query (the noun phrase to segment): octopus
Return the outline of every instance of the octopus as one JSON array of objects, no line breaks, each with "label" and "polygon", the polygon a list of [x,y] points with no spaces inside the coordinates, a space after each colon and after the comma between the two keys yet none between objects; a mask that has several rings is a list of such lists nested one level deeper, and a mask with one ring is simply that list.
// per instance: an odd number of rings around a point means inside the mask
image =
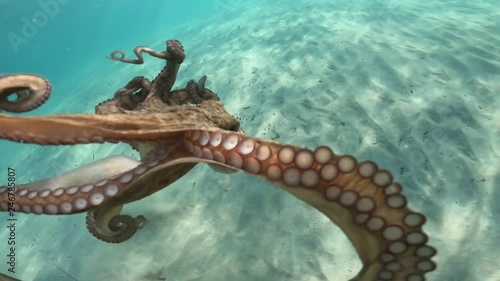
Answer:
[{"label": "octopus", "polygon": [[[124,204],[136,201],[153,194],[184,176],[198,163],[206,163],[217,172],[228,173],[240,171],[266,180],[323,213],[346,234],[360,258],[362,269],[351,281],[423,281],[427,273],[435,270],[436,264],[431,259],[438,251],[428,244],[428,237],[422,229],[427,217],[410,209],[401,184],[393,180],[391,172],[379,168],[374,161],[358,161],[354,156],[336,154],[328,145],[310,149],[246,135],[240,127],[240,121],[226,110],[215,93],[205,87],[206,75],[197,82],[191,79],[183,89],[172,90],[180,65],[185,58],[184,49],[178,40],[167,40],[165,51],[158,52],[142,45],[133,49],[137,59],[127,59],[122,51],[112,51],[110,59],[125,63],[144,64],[143,52],[165,61],[166,65],[152,82],[143,76],[133,78],[110,99],[95,107],[95,114],[60,114],[37,116],[16,116],[0,113],[0,138],[8,141],[46,145],[73,145],[95,143],[127,143],[139,152],[140,159],[118,155],[98,160],[53,177],[13,187],[7,186],[0,187],[0,211],[53,215],[67,215],[86,212],[87,229],[98,239],[112,243],[120,243],[129,239],[149,222],[143,215],[133,216],[121,213]],[[51,85],[45,78],[32,74],[12,74],[0,76],[0,111],[17,113],[30,111],[40,106],[50,97]]]}]

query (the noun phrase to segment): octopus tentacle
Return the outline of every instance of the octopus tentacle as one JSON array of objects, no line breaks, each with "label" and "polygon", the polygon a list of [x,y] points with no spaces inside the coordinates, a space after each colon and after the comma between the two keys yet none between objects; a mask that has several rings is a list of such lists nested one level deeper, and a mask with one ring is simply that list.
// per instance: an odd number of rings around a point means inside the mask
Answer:
[{"label": "octopus tentacle", "polygon": [[197,89],[199,93],[204,93],[205,89],[205,85],[207,78],[206,74],[205,76],[204,74],[199,80],[197,84]]},{"label": "octopus tentacle", "polygon": [[[88,190],[92,183],[118,175],[137,167],[141,162],[130,157],[122,156],[112,156],[75,169],[64,173],[55,177],[27,184],[17,186],[17,195],[24,195],[28,198],[32,198],[36,196],[43,197],[53,195],[54,201],[47,204],[48,208],[57,203],[57,197],[66,192],[70,194],[74,190],[75,186],[82,186],[83,190]],[[111,220],[110,225],[103,227],[104,223],[97,223],[93,220],[87,219],[87,227],[92,234],[102,240],[117,243],[125,240],[132,236],[140,225],[141,217],[136,218],[136,223],[117,227],[119,222],[123,220],[127,223],[126,216],[118,216],[123,204],[112,208],[101,208],[91,211],[93,213],[97,211],[102,219],[96,220],[101,222],[107,219]],[[13,208],[19,211],[30,212],[36,212],[40,211],[41,206],[35,205],[18,205]],[[2,208],[9,204],[0,200]],[[8,187],[0,187],[0,190],[8,190]],[[130,234],[132,227],[130,226],[134,226],[134,231]],[[75,203],[80,200],[74,200]]]},{"label": "octopus tentacle", "polygon": [[[113,216],[118,215],[122,205],[145,197],[174,182],[194,167],[197,163],[187,162],[179,162],[175,160],[186,158],[192,155],[182,146],[177,145],[162,151],[158,150],[156,158],[145,162],[130,170],[112,177],[89,183],[56,189],[48,188],[41,191],[31,191],[25,188],[19,188],[13,193],[16,197],[16,210],[27,213],[54,215],[80,213],[117,205],[120,209],[112,209],[110,213],[106,212],[101,214],[99,226],[103,226],[110,221]],[[7,211],[8,201],[8,187],[0,187],[0,211]],[[168,168],[172,170],[166,174],[163,169]],[[184,144],[181,140],[178,144]]]},{"label": "octopus tentacle", "polygon": [[[106,179],[102,179],[93,183],[55,189],[50,187],[39,192],[21,188],[12,193],[16,198],[15,206],[8,206],[8,187],[0,187],[0,211],[6,211],[9,207],[21,212],[52,215],[78,213],[88,211],[86,218],[86,224],[90,233],[100,240],[111,243],[120,243],[126,241],[135,234],[137,230],[145,226],[148,222],[144,216],[140,215],[134,218],[128,215],[121,215],[120,212],[124,204],[140,199],[149,195],[176,181],[196,165],[196,163],[181,163],[169,164],[171,160],[189,156],[188,152],[181,146],[178,154],[179,145],[184,144],[180,139],[176,145],[169,146],[168,149],[163,148],[155,149],[149,156],[150,160],[130,170]],[[163,169],[158,169],[160,161],[166,167],[176,165],[166,174]]]},{"label": "octopus tentacle", "polygon": [[189,80],[186,86],[186,91],[187,89],[189,99],[195,101],[193,102],[197,104],[200,103],[203,101],[200,96],[198,90],[197,83],[193,80]]},{"label": "octopus tentacle", "polygon": [[131,238],[135,234],[137,230],[145,226],[148,222],[144,216],[140,215],[134,218],[128,215],[120,215],[123,205],[107,207],[100,207],[87,213],[86,220],[87,229],[97,238],[108,243],[121,243]]},{"label": "octopus tentacle", "polygon": [[167,63],[166,65],[153,81],[153,87],[152,91],[151,96],[156,96],[161,100],[165,102],[168,98],[169,93],[172,89],[175,82],[180,65],[184,61],[185,55],[184,50],[181,44],[178,40],[167,40],[167,52],[171,56],[167,59]]},{"label": "octopus tentacle", "polygon": [[[0,112],[3,110],[10,112],[15,112],[17,113],[31,111],[42,105],[48,98],[51,92],[51,85],[49,81],[41,76],[30,74],[15,74],[13,75],[0,76]],[[10,97],[17,94],[17,98],[14,100],[9,100]]]},{"label": "octopus tentacle", "polygon": [[[34,143],[44,145],[78,144],[126,141],[155,141],[159,139],[166,139],[177,136],[183,130],[206,128],[219,128],[234,131],[239,129],[240,122],[226,111],[220,102],[216,100],[208,100],[195,106],[169,107],[158,109],[150,113],[142,111],[127,111],[127,114],[114,113],[105,115],[70,114],[66,115],[49,115],[33,117],[17,117],[0,114],[0,138],[17,142]],[[28,77],[36,78],[36,76],[28,75]],[[134,116],[132,121],[129,116]]]},{"label": "octopus tentacle", "polygon": [[205,85],[207,77],[206,75],[205,75],[201,77],[198,83],[198,91],[201,96],[203,99],[204,100],[220,100],[220,99],[214,92],[207,88],[205,88]]},{"label": "octopus tentacle", "polygon": [[[197,163],[181,163],[169,164],[173,160],[189,156],[188,152],[183,148],[184,140],[180,138],[176,143],[172,141],[164,143],[167,147],[159,147],[148,154],[147,159],[144,163],[134,160],[130,161],[125,157],[108,158],[116,161],[115,166],[119,165],[121,169],[112,169],[112,173],[107,171],[108,177],[92,176],[94,181],[72,180],[72,176],[61,182],[71,184],[67,186],[61,186],[59,181],[50,181],[42,186],[32,187],[28,189],[26,185],[18,187],[15,191],[11,191],[9,187],[0,187],[0,211],[5,211],[10,208],[20,212],[52,215],[88,212],[86,219],[87,228],[94,236],[101,240],[112,243],[120,243],[132,237],[136,231],[148,223],[147,219],[141,215],[134,218],[128,215],[121,215],[120,212],[124,204],[143,198],[176,181],[194,167]],[[165,165],[161,168],[173,166],[168,173],[157,167],[160,162]],[[16,201],[14,206],[9,205],[9,199],[15,195]],[[121,158],[131,163],[127,166],[119,162]],[[81,168],[76,169],[74,173],[81,170],[85,174],[98,166],[94,167],[86,172]],[[102,171],[110,167],[101,165]],[[51,186],[49,183],[56,184]]]},{"label": "octopus tentacle", "polygon": [[185,57],[185,54],[184,49],[180,41],[176,40],[169,40],[166,42],[167,48],[167,53],[169,56],[167,59],[167,61],[175,62],[176,64],[180,64],[184,61]]},{"label": "octopus tentacle", "polygon": [[219,101],[219,98],[214,92],[207,88],[205,88],[205,84],[207,77],[205,74],[199,81],[197,84],[194,80],[190,80],[187,84],[185,89],[180,89],[170,92],[166,101],[165,102],[169,105],[183,105],[188,103],[195,104],[199,104],[205,101],[210,100],[214,100]]},{"label": "octopus tentacle", "polygon": [[118,106],[128,110],[132,110],[136,108],[139,103],[144,101],[148,95],[148,94],[152,87],[152,83],[146,78],[141,76],[137,76],[128,82],[126,86],[116,91],[113,98],[118,99]]},{"label": "octopus tentacle", "polygon": [[155,57],[163,59],[167,59],[168,58],[168,54],[164,52],[158,52],[153,50],[148,47],[143,46],[139,46],[133,49],[133,51],[137,58],[138,59],[126,59],[125,56],[126,56],[124,51],[118,50],[113,51],[110,56],[110,59],[121,62],[135,64],[142,64],[144,63],[144,59],[142,55],[143,52]]},{"label": "octopus tentacle", "polygon": [[142,114],[131,111],[127,114],[91,115],[80,114],[66,115],[50,115],[31,117],[8,116],[0,113],[0,138],[17,142],[32,143],[44,145],[79,144],[126,141],[153,141],[164,140],[182,135],[184,130],[207,128],[221,128],[229,130],[238,130],[240,121],[227,113],[220,102],[210,100],[196,106],[173,107],[160,114]]},{"label": "octopus tentacle", "polygon": [[206,100],[219,100],[219,97],[210,90],[205,88],[205,85],[207,77],[205,74],[202,78],[201,77],[198,83],[197,84],[194,80],[190,80],[187,84],[186,87],[188,94],[189,99],[193,101],[197,104],[202,102]]},{"label": "octopus tentacle", "polygon": [[55,190],[56,188],[67,187],[86,184],[100,181],[100,180],[114,176],[130,170],[138,166],[141,162],[133,158],[125,156],[112,156],[104,159],[97,160],[91,163],[74,169],[58,175],[57,176],[34,182],[27,184],[18,185],[17,189],[26,189],[30,191],[41,191],[47,189]]},{"label": "octopus tentacle", "polygon": [[164,59],[167,61],[166,65],[153,81],[151,86],[151,90],[146,93],[142,93],[152,98],[156,97],[166,102],[168,98],[168,94],[171,90],[173,88],[180,65],[185,60],[185,54],[181,43],[177,40],[168,40],[166,43],[166,52],[157,52],[147,47],[141,46],[135,48],[134,52],[138,59],[126,59],[123,51],[118,50],[111,52],[111,59],[117,61],[136,64],[144,64],[144,59],[142,55],[143,52],[147,53],[158,58]]},{"label": "octopus tentacle", "polygon": [[206,74],[199,79],[199,80],[197,84],[197,88],[198,94],[203,100],[220,100],[219,98],[214,92],[207,88],[205,88],[205,85],[207,78]]},{"label": "octopus tentacle", "polygon": [[110,56],[111,59],[117,61],[126,63],[139,64],[144,64],[144,59],[142,55],[143,52],[155,57],[167,60],[175,61],[175,62],[180,64],[185,58],[184,51],[181,44],[178,40],[166,40],[167,52],[159,52],[155,51],[148,47],[143,46],[139,46],[134,49],[134,53],[138,59],[125,59],[125,52],[118,50],[113,51]]},{"label": "octopus tentacle", "polygon": [[182,162],[193,161],[199,162],[201,157],[204,162],[238,169],[249,174],[265,178],[322,212],[345,232],[353,244],[363,264],[363,268],[353,280],[364,281],[382,280],[403,281],[423,280],[426,273],[434,270],[437,266],[429,259],[436,254],[436,250],[426,244],[428,239],[422,229],[425,219],[423,215],[410,210],[407,206],[406,198],[401,194],[402,186],[392,180],[392,174],[384,170],[380,170],[376,164],[370,161],[360,163],[351,155],[336,155],[330,148],[323,146],[313,150],[256,139],[242,134],[219,131],[212,132],[204,131],[188,131],[186,135],[186,147],[196,158],[178,160]]}]

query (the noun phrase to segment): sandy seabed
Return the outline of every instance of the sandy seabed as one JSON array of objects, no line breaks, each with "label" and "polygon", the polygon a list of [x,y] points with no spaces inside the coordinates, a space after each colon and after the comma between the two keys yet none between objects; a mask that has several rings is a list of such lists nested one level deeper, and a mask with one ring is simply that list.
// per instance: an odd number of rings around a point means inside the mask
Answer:
[{"label": "sandy seabed", "polygon": [[[396,180],[404,184],[410,207],[429,216],[424,229],[439,252],[434,259],[439,268],[426,278],[432,281],[500,281],[499,259],[500,245],[500,112],[500,20],[498,4],[488,2],[453,4],[446,1],[366,1],[353,4],[323,0],[308,4],[302,1],[262,5],[233,5],[205,23],[180,27],[166,35],[163,31],[153,32],[154,49],[162,50],[165,37],[180,39],[186,50],[187,57],[180,70],[176,87],[183,87],[188,80],[208,75],[207,86],[217,93],[228,111],[241,118],[243,128],[247,134],[311,148],[327,144],[340,154],[353,154],[360,160],[373,160],[396,175]],[[29,281],[64,280],[92,281],[97,280],[253,280],[349,280],[362,266],[346,236],[320,213],[264,181],[241,173],[229,175],[215,173],[205,165],[198,165],[188,176],[154,195],[126,206],[123,213],[146,216],[151,223],[124,244],[107,244],[97,240],[85,230],[84,215],[60,216],[18,215],[17,238],[18,278]],[[91,113],[95,104],[109,97],[133,77],[139,75],[154,78],[164,62],[148,57],[144,66],[114,63],[98,58],[54,87],[52,107],[39,109],[43,113]],[[15,167],[19,182],[34,181],[110,155],[137,155],[125,144],[90,145],[71,147],[44,147],[1,142],[3,160],[0,171]],[[68,97],[62,93],[75,89],[85,94]],[[0,237],[6,237],[7,229],[1,228]]]}]

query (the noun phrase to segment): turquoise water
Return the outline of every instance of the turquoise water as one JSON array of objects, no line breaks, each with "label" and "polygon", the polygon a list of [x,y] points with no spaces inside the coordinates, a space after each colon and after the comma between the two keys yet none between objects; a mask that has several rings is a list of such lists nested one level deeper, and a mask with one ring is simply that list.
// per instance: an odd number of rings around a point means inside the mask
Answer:
[{"label": "turquoise water", "polygon": [[[73,113],[93,113],[95,104],[109,98],[132,78],[139,75],[154,78],[165,63],[146,55],[144,65],[129,65],[108,59],[111,52],[118,49],[130,56],[134,47],[141,45],[163,51],[167,39],[180,39],[186,52],[175,87],[184,87],[187,81],[208,75],[207,86],[219,95],[227,111],[239,117],[246,134],[311,148],[326,144],[337,152],[375,161],[381,167],[389,169],[404,186],[410,207],[426,215],[428,220],[424,227],[431,245],[438,248],[437,269],[426,276],[426,280],[455,281],[500,281],[499,260],[500,242],[500,112],[500,4],[496,1],[273,1],[239,1],[235,0],[197,1],[95,1],[55,0],[23,2],[12,0],[0,0],[0,73],[36,73],[50,80],[53,87],[51,98],[42,107],[22,115]],[[17,242],[17,272],[9,275],[22,280],[308,280],[349,280],[361,269],[361,263],[345,235],[321,214],[265,181],[239,173],[229,175],[216,173],[204,165],[199,165],[185,177],[166,189],[125,207],[127,213],[145,215],[151,223],[123,244],[107,244],[94,238],[86,229],[84,215],[60,216],[41,216],[18,214]],[[139,156],[125,144],[115,144],[48,147],[0,141],[0,171],[16,168],[19,183],[39,180],[111,155]],[[3,226],[0,235],[1,273],[8,273],[5,258],[7,229]],[[1,212],[1,226],[7,220]]]}]

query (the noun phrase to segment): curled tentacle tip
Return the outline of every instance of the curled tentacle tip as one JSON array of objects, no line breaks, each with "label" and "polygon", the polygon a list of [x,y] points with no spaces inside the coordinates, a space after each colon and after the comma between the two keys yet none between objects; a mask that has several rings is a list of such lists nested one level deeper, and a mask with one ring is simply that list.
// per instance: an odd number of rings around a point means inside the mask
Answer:
[{"label": "curled tentacle tip", "polygon": [[[41,76],[32,74],[11,74],[13,75],[0,76],[0,110],[9,112],[18,113],[30,111],[40,107],[49,98],[52,88],[50,82],[45,78]],[[8,97],[15,98],[14,101]]]},{"label": "curled tentacle tip", "polygon": [[147,220],[144,216],[140,215],[134,218],[135,222],[135,225],[137,229],[141,229],[148,225],[149,224],[149,220]]},{"label": "curled tentacle tip", "polygon": [[110,55],[110,57],[106,57],[112,60],[118,60],[118,61],[124,58],[125,57],[125,53],[124,52],[119,50],[117,50],[113,51]]}]

